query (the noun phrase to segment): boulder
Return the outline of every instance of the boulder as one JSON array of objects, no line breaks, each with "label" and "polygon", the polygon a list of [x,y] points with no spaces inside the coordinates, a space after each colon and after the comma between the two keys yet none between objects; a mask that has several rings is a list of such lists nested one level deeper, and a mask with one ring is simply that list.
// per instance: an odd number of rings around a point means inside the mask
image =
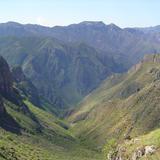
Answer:
[{"label": "boulder", "polygon": [[140,158],[145,155],[145,148],[143,147],[141,148],[137,148],[137,150],[133,153],[132,158],[132,160],[136,160]]},{"label": "boulder", "polygon": [[156,147],[153,145],[149,146],[145,146],[145,155],[152,154],[156,151]]},{"label": "boulder", "polygon": [[149,146],[146,146],[141,148],[137,148],[137,150],[133,153],[132,158],[132,160],[137,160],[142,157],[145,156],[153,154],[156,150],[156,147],[153,145]]}]

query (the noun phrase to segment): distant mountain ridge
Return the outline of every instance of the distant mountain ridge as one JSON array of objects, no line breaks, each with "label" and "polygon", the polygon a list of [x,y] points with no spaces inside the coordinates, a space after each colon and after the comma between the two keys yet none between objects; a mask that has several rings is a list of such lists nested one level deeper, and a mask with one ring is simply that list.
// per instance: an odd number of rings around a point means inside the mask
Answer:
[{"label": "distant mountain ridge", "polygon": [[11,22],[0,24],[0,35],[3,36],[38,36],[53,37],[66,42],[75,43],[85,43],[95,48],[96,49],[101,51],[108,55],[113,55],[111,56],[126,58],[129,62],[129,63],[133,64],[137,62],[146,54],[154,53],[158,53],[159,49],[157,40],[159,39],[159,26],[144,28],[125,28],[123,29],[113,24],[106,25],[106,24],[100,21],[85,21],[78,24],[72,24],[68,26],[64,26],[46,27],[38,25],[34,25],[30,24],[23,25],[15,22]]},{"label": "distant mountain ridge", "polygon": [[[94,89],[106,78],[113,73],[117,73],[125,71],[142,58],[144,54],[156,53],[160,52],[160,47],[158,39],[158,33],[148,34],[134,28],[129,28],[123,29],[113,24],[106,25],[102,22],[85,21],[78,24],[74,24],[67,26],[44,27],[44,26],[28,24],[24,25],[15,22],[11,22],[0,24],[0,55],[4,56],[12,67],[18,65],[20,65],[25,73],[43,96],[44,96],[54,105],[63,110],[68,107],[76,105],[80,100]],[[68,93],[69,90],[70,96]]]},{"label": "distant mountain ridge", "polygon": [[[103,159],[100,151],[102,146],[106,143],[106,148],[115,146],[114,142],[118,147],[113,149],[114,160],[119,158],[119,154],[124,159],[130,158],[135,153],[143,152],[146,147],[152,146],[157,149],[149,157],[155,157],[160,155],[159,129],[160,125],[159,115],[160,111],[160,54],[151,54],[160,52],[159,38],[160,36],[159,27],[142,29],[136,28],[127,28],[123,29],[113,24],[107,25],[101,22],[86,21],[78,24],[73,24],[65,27],[57,26],[52,28],[29,24],[23,25],[13,22],[0,24],[0,53],[3,57],[0,56],[0,135],[1,139],[0,148],[0,159],[31,160],[31,159],[90,160],[98,160]],[[143,154],[142,160],[149,158]],[[143,59],[140,58],[145,54]],[[135,64],[139,59],[139,63]]]},{"label": "distant mountain ridge", "polygon": [[134,28],[141,31],[145,33],[160,33],[160,25],[158,25],[153,27],[139,28]]}]

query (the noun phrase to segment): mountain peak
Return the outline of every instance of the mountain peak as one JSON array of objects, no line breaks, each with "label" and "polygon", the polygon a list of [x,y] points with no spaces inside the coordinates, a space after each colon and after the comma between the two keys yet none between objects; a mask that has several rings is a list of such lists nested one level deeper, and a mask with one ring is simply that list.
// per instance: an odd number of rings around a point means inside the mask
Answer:
[{"label": "mountain peak", "polygon": [[112,29],[120,30],[121,28],[113,23],[108,24],[110,25],[106,25]]},{"label": "mountain peak", "polygon": [[80,24],[80,25],[93,26],[99,26],[103,27],[106,26],[105,23],[104,23],[101,21],[84,21],[78,24]]},{"label": "mountain peak", "polygon": [[13,26],[11,27],[17,26],[21,26],[21,24],[16,22],[10,21],[6,22],[8,23],[1,23],[7,26]]}]

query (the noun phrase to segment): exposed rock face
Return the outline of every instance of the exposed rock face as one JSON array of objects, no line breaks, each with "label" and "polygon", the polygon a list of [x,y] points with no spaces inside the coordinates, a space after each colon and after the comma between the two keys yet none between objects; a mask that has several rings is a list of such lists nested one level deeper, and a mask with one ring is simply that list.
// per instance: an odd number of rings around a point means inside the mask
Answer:
[{"label": "exposed rock face", "polygon": [[131,70],[130,68],[128,72],[132,72],[136,71],[141,68],[142,64],[142,61],[140,62],[139,63],[134,65],[134,66],[131,67]]},{"label": "exposed rock face", "polygon": [[142,157],[144,156],[151,155],[156,151],[156,147],[152,145],[150,146],[146,146],[141,148],[137,148],[137,150],[133,153],[132,158],[131,160],[137,160]]},{"label": "exposed rock face", "polygon": [[0,94],[5,97],[8,97],[9,94],[13,92],[12,84],[13,80],[12,79],[12,75],[9,69],[9,67],[7,63],[3,58],[4,57],[0,57]]},{"label": "exposed rock face", "polygon": [[2,116],[5,112],[5,108],[3,104],[3,101],[1,96],[3,96],[7,98],[13,93],[12,82],[12,77],[11,73],[9,69],[9,67],[7,63],[4,59],[4,58],[0,56],[0,115]]},{"label": "exposed rock face", "polygon": [[160,54],[152,54],[150,55],[145,55],[143,59],[138,63],[131,67],[131,69],[127,72],[132,72],[136,71],[140,69],[143,63],[160,63]]},{"label": "exposed rock face", "polygon": [[143,62],[147,62],[160,63],[160,55],[158,54],[151,54],[153,55],[148,55],[144,56],[143,60],[141,61]]},{"label": "exposed rock face", "polygon": [[136,160],[140,158],[145,155],[145,148],[138,148],[133,154],[132,156],[132,160]]},{"label": "exposed rock face", "polygon": [[118,148],[114,151],[116,152],[110,152],[108,155],[108,160],[127,160],[125,159],[130,160],[138,160],[143,157],[145,156],[152,155],[155,151],[156,153],[156,147],[153,145],[149,146],[145,146],[137,148],[133,153],[134,154],[129,155],[126,157],[127,148],[121,147],[116,147]]},{"label": "exposed rock face", "polygon": [[[25,80],[25,77],[23,73],[19,67],[15,73],[14,78],[13,77],[13,76],[6,61],[1,57],[0,58],[0,127],[8,131],[9,131],[20,134],[19,133],[21,132],[21,127],[11,115],[7,113],[3,104],[3,103],[6,104],[6,99],[17,106],[17,108],[13,108],[18,112],[22,112],[21,113],[26,115],[32,119],[36,124],[37,122],[37,131],[40,131],[41,127],[35,116],[31,113],[27,106],[23,103],[23,99],[19,90],[15,87],[13,87],[13,83],[15,80],[16,84],[15,85],[24,80]],[[30,87],[33,89],[34,91],[34,87]]]},{"label": "exposed rock face", "polygon": [[0,114],[1,116],[4,112],[5,114],[5,110],[2,99],[0,96]]},{"label": "exposed rock face", "polygon": [[17,88],[21,94],[22,95],[23,95],[29,98],[30,101],[34,104],[38,106],[40,106],[40,100],[39,95],[37,89],[32,83],[25,75],[23,72],[21,67],[19,65],[18,67],[14,67],[12,70],[12,74],[14,82],[16,82],[16,84],[15,84]]},{"label": "exposed rock face", "polygon": [[149,146],[146,146],[145,149],[145,155],[152,154],[156,151],[156,147],[153,145]]},{"label": "exposed rock face", "polygon": [[12,70],[12,74],[14,79],[14,81],[18,83],[26,80],[26,77],[23,72],[21,67],[19,65],[18,67],[14,67]]}]

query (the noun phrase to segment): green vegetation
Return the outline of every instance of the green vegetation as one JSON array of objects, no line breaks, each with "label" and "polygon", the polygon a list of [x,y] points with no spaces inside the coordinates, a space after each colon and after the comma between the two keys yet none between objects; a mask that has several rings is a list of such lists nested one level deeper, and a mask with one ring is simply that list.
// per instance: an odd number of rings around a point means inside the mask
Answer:
[{"label": "green vegetation", "polygon": [[72,124],[72,128],[70,130],[78,137],[79,137],[84,144],[87,144],[91,147],[97,148],[97,146],[103,146],[106,140],[110,138],[115,138],[119,143],[125,139],[129,139],[141,135],[148,133],[153,130],[159,127],[159,110],[160,112],[159,98],[160,94],[159,89],[160,88],[159,81],[160,66],[159,62],[160,56],[158,55],[152,55],[150,56],[146,56],[142,62],[135,66],[125,74],[120,76],[116,75],[111,77],[102,84],[99,88],[94,91],[83,100],[79,105],[77,109],[68,117],[68,121]]},{"label": "green vegetation", "polygon": [[106,160],[108,158],[108,154],[111,154],[111,156],[114,156],[117,145],[116,140],[115,139],[112,139],[108,140],[103,148],[103,153]]},{"label": "green vegetation", "polygon": [[[3,159],[8,160],[64,160],[80,160],[101,159],[101,154],[97,152],[88,149],[84,146],[80,145],[79,141],[67,130],[68,126],[66,123],[58,119],[54,116],[35,106],[28,101],[25,101],[25,104],[29,107],[30,111],[34,114],[36,118],[39,123],[39,125],[34,121],[30,118],[24,114],[15,110],[16,106],[11,103],[12,102],[5,101],[5,105],[8,113],[12,116],[23,129],[22,135],[17,135],[6,131],[0,128],[0,155]],[[40,124],[42,130],[37,130]]]},{"label": "green vegetation", "polygon": [[[75,137],[69,130],[69,124],[58,118],[52,113],[51,114],[50,105],[44,99],[40,99],[40,97],[36,91],[36,89],[32,83],[27,79],[20,69],[11,72],[8,65],[4,59],[0,57],[0,117],[0,159],[11,160],[73,160],[90,160],[90,159],[94,160],[101,159],[101,153],[90,149],[80,143],[78,138]],[[41,105],[39,106],[33,105],[37,103]],[[45,111],[49,109],[49,112]]]},{"label": "green vegetation", "polygon": [[[63,111],[63,113],[70,107],[78,103],[85,96],[92,90],[100,84],[103,79],[104,79],[113,72],[114,68],[119,68],[121,67],[116,65],[113,59],[107,56],[106,59],[107,63],[105,65],[102,59],[99,54],[95,49],[84,44],[79,44],[73,45],[59,41],[54,38],[48,37],[31,36],[23,37],[18,37],[0,37],[0,55],[4,56],[8,62],[11,67],[20,66],[24,72],[27,77],[37,89],[38,91],[44,99],[58,110],[59,116]],[[26,81],[18,85],[21,87],[31,91],[30,87]]]},{"label": "green vegetation", "polygon": [[[160,129],[158,129],[153,131],[148,134],[143,135],[130,140],[126,140],[119,144],[119,151],[122,159],[131,159],[134,154],[137,150],[141,151],[147,146],[154,146],[155,148],[154,152],[152,154],[142,155],[143,156],[138,159],[143,160],[159,160],[160,152],[159,147],[160,149]],[[104,149],[104,154],[107,156],[110,150],[111,152],[112,150],[112,147],[109,151],[107,150],[105,150],[106,146]],[[108,149],[108,145],[106,143],[107,149]],[[114,151],[116,151],[116,149],[113,150]],[[121,147],[122,150],[120,150]]]},{"label": "green vegetation", "polygon": [[[8,23],[8,28],[1,30],[0,24],[0,33],[5,36],[0,38],[0,54],[6,58],[13,69],[10,71],[8,65],[2,57],[0,57],[0,160],[98,160],[103,159],[102,152],[102,148],[106,159],[110,154],[110,157],[116,157],[120,155],[125,159],[129,158],[136,152],[138,147],[142,152],[145,147],[153,145],[156,149],[153,154],[140,157],[142,160],[151,159],[156,160],[160,155],[160,129],[159,117],[160,107],[159,103],[160,91],[160,55],[150,55],[145,57],[142,62],[136,65],[124,74],[115,74],[105,80],[104,79],[113,73],[122,72],[139,59],[146,53],[160,51],[159,44],[156,37],[152,35],[147,38],[145,34],[140,33],[135,29],[122,29],[112,24],[107,26],[101,22],[96,23],[90,22],[91,25],[86,25],[87,21],[77,25],[73,25],[68,27],[47,28],[39,26],[23,25],[12,23]],[[57,118],[66,116],[66,119]],[[23,28],[23,32],[18,29]],[[95,88],[100,84],[99,88]],[[93,93],[89,93],[94,89]]]},{"label": "green vegetation", "polygon": [[[153,145],[157,148],[153,155],[146,155],[155,158],[159,154],[159,131],[159,118],[159,114],[160,108],[159,104],[160,88],[160,67],[159,63],[160,59],[160,55],[154,55],[150,56],[146,56],[142,62],[135,66],[125,74],[117,74],[110,77],[100,85],[100,87],[95,90],[83,100],[75,110],[74,109],[66,121],[58,118],[48,110],[51,106],[45,106],[46,102],[40,104],[42,105],[38,107],[32,103],[28,97],[28,90],[26,90],[27,94],[21,92],[22,88],[17,85],[14,85],[22,95],[17,95],[16,97],[19,101],[13,101],[3,96],[3,101],[7,114],[12,117],[19,128],[20,132],[17,134],[5,130],[1,128],[0,155],[3,159],[28,160],[33,159],[48,160],[46,159],[69,160],[94,160],[103,159],[101,149],[106,142],[103,152],[106,158],[109,154],[114,157],[121,152],[116,148],[120,146],[126,148],[127,148],[123,155],[125,157],[132,156],[138,147],[143,147]],[[133,143],[137,136],[140,141]]]}]

